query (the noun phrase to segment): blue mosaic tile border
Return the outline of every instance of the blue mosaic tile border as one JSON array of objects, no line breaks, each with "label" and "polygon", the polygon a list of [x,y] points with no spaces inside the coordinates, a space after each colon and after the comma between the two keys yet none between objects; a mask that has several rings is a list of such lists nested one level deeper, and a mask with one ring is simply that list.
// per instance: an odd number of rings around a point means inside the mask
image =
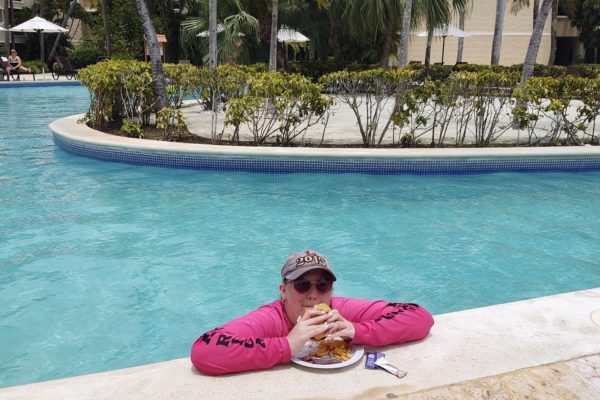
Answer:
[{"label": "blue mosaic tile border", "polygon": [[61,148],[70,153],[99,160],[130,164],[185,169],[220,171],[237,171],[278,174],[293,173],[357,173],[377,175],[452,175],[506,172],[524,172],[533,173],[556,172],[583,172],[600,170],[600,157],[575,156],[571,157],[545,157],[481,159],[412,159],[400,158],[396,159],[332,158],[289,158],[258,156],[254,157],[230,156],[189,155],[169,153],[147,152],[107,147],[73,141],[54,134],[54,142]]},{"label": "blue mosaic tile border", "polygon": [[62,86],[81,86],[80,82],[71,80],[72,81],[13,81],[7,82],[9,81],[3,81],[5,82],[0,81],[0,88],[28,87],[39,87]]}]

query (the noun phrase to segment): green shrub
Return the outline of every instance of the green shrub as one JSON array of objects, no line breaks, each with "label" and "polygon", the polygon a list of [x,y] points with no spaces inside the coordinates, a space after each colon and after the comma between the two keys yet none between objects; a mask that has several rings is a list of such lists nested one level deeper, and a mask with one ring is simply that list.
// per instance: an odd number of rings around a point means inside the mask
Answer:
[{"label": "green shrub", "polygon": [[137,138],[143,138],[144,136],[143,130],[140,123],[136,121],[129,119],[125,119],[120,129],[121,132],[125,134],[125,136]]},{"label": "green shrub", "polygon": [[600,64],[576,64],[578,65],[573,65],[569,67],[570,73],[574,75],[579,77],[586,78],[595,79],[600,77]]},{"label": "green shrub", "polygon": [[82,68],[97,62],[98,57],[102,56],[104,53],[97,48],[86,44],[84,44],[79,46],[72,52],[68,56],[71,66],[76,69]]},{"label": "green shrub", "polygon": [[238,126],[242,123],[248,124],[256,144],[262,144],[276,135],[276,141],[284,146],[289,145],[309,127],[319,123],[321,118],[331,105],[331,100],[321,94],[322,86],[312,82],[306,77],[296,74],[287,74],[278,72],[270,73],[251,74],[247,81],[247,89],[244,95],[230,101],[226,111],[225,124],[232,126]]},{"label": "green shrub", "polygon": [[89,115],[89,121],[92,126],[98,128],[104,126],[109,122],[121,120],[125,116],[134,120],[138,120],[144,124],[148,123],[150,111],[155,101],[152,89],[152,76],[149,63],[127,60],[108,60],[100,63],[93,64],[79,70],[78,77],[82,85],[90,90],[91,100]]},{"label": "green shrub", "polygon": [[[540,64],[535,64],[534,67],[533,77],[559,77],[567,75],[567,67],[563,66],[548,66]],[[509,67],[510,71],[521,73],[524,64],[515,64]]]},{"label": "green shrub", "polygon": [[167,102],[170,107],[181,107],[184,98],[194,93],[199,84],[200,78],[200,72],[198,67],[190,64],[164,64],[163,67],[166,79]]}]

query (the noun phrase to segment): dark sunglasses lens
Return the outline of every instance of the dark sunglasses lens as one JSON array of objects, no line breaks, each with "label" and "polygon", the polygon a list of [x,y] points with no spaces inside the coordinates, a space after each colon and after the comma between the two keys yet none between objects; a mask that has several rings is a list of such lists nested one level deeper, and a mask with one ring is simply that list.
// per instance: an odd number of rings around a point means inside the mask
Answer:
[{"label": "dark sunglasses lens", "polygon": [[332,287],[332,282],[328,280],[324,279],[320,279],[316,284],[317,290],[322,293],[327,293],[331,291]]},{"label": "dark sunglasses lens", "polygon": [[303,280],[297,280],[293,281],[294,286],[295,290],[299,293],[305,293],[309,291],[312,285],[310,281],[305,279],[301,279]]}]

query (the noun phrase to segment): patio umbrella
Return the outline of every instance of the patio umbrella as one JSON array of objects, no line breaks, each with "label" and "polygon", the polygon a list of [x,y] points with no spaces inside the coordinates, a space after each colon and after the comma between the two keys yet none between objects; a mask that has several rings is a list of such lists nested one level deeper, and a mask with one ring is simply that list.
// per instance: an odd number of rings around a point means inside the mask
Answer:
[{"label": "patio umbrella", "polygon": [[[301,33],[284,25],[282,25],[278,32],[277,36],[277,40],[285,45],[290,44],[295,44],[308,42],[310,39]],[[285,50],[285,59],[288,60],[288,51],[286,45]],[[295,53],[294,54],[294,60],[295,58]]]},{"label": "patio umbrella", "polygon": [[[460,37],[468,37],[472,35],[458,28],[451,26],[445,26],[434,29],[433,34],[434,37],[443,37],[442,58],[441,63],[444,64],[445,40],[447,36]],[[425,31],[417,34],[417,36],[422,37],[427,37],[429,32]]]},{"label": "patio umbrella", "polygon": [[277,41],[285,43],[301,43],[309,41],[310,39],[301,33],[294,30],[284,25],[279,29],[277,36]]},{"label": "patio umbrella", "polygon": [[[201,32],[196,35],[198,37],[208,37],[209,35],[209,31],[207,30]],[[224,30],[224,29],[223,25],[219,23],[217,26],[217,33],[223,32]]]},{"label": "patio umbrella", "polygon": [[6,31],[6,29],[0,26],[0,31]]},{"label": "patio umbrella", "polygon": [[[39,34],[44,33],[65,33],[69,30],[37,16],[10,29],[8,29],[12,32],[16,32],[37,33]],[[44,75],[44,46],[41,34],[40,37],[40,57],[42,64],[42,72]]]}]

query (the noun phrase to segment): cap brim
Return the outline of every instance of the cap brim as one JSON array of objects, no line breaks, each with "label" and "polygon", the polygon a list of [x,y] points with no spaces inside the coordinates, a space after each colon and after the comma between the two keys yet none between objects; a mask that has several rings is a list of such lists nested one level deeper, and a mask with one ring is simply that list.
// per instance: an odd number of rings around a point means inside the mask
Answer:
[{"label": "cap brim", "polygon": [[334,282],[335,280],[336,282],[336,278],[333,272],[329,269],[323,267],[317,266],[307,266],[309,267],[299,268],[295,270],[284,278],[288,280],[292,280],[296,279],[301,276],[307,272],[314,270],[322,270],[328,273],[332,276]]}]

